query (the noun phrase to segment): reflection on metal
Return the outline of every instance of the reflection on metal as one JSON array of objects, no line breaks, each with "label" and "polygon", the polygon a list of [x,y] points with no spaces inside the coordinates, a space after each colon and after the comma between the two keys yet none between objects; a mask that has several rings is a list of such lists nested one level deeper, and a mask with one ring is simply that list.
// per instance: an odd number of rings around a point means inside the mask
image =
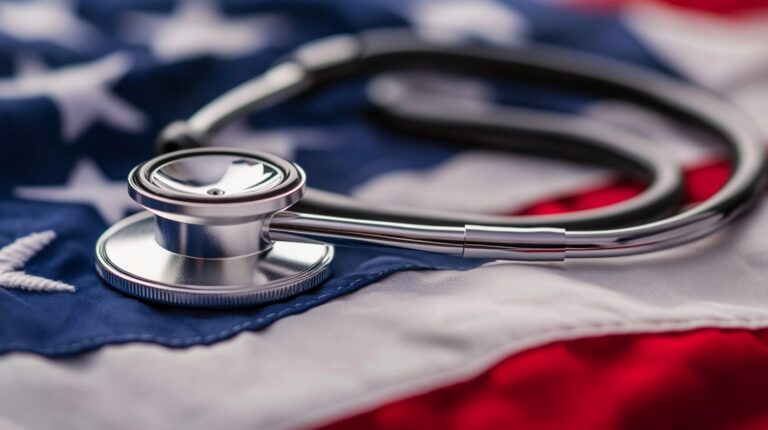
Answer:
[{"label": "reflection on metal", "polygon": [[[145,299],[188,306],[243,306],[283,298],[318,284],[328,275],[334,245],[398,247],[470,258],[489,258],[516,261],[559,261],[569,258],[611,257],[651,252],[686,243],[713,233],[752,206],[763,187],[764,155],[754,125],[717,97],[688,84],[633,66],[587,55],[532,45],[498,48],[429,42],[405,30],[372,30],[356,36],[338,36],[308,44],[264,74],[224,94],[184,122],[172,123],[162,134],[158,145],[164,154],[138,166],[129,176],[129,194],[148,210],[112,226],[99,240],[96,251],[98,272],[114,287]],[[696,207],[667,217],[680,201],[680,173],[662,156],[645,151],[637,137],[593,122],[556,114],[516,109],[458,110],[449,103],[410,96],[410,90],[383,96],[380,89],[369,95],[383,119],[402,129],[426,136],[480,143],[497,148],[507,147],[613,165],[624,172],[648,176],[651,186],[634,199],[609,207],[579,213],[531,218],[499,217],[380,206],[309,188],[305,196],[305,173],[295,164],[262,152],[201,147],[214,132],[245,113],[263,109],[320,84],[366,72],[435,65],[448,68],[563,84],[631,102],[689,120],[720,139],[732,157],[733,175],[720,191]]]}]

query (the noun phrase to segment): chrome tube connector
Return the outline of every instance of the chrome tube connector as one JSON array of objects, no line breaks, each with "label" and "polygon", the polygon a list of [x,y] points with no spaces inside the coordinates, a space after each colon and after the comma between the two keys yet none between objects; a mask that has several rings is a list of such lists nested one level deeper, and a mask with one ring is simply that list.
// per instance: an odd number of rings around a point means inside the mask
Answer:
[{"label": "chrome tube connector", "polygon": [[566,234],[564,229],[554,228],[519,228],[478,225],[450,226],[436,226],[357,219],[317,214],[308,214],[285,211],[270,219],[266,228],[269,240],[320,243],[327,243],[340,246],[378,246],[404,248],[469,258],[510,260],[515,261],[563,261],[565,257]]},{"label": "chrome tube connector", "polygon": [[566,235],[565,229],[555,228],[520,228],[478,225],[465,225],[465,234],[462,257],[470,258],[499,259],[517,261],[564,261],[565,257]]}]

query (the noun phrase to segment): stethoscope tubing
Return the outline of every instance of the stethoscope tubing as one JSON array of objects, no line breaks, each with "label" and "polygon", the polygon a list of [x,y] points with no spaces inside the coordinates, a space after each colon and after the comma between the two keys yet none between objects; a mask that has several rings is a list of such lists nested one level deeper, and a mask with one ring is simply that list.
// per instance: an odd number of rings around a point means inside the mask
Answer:
[{"label": "stethoscope tubing", "polygon": [[[701,204],[674,215],[628,227],[608,228],[630,221],[619,204],[611,219],[610,210],[546,220],[501,219],[484,215],[438,215],[430,211],[398,208],[391,210],[367,203],[355,203],[342,196],[310,190],[304,200],[289,210],[277,214],[268,222],[269,239],[397,246],[471,257],[543,261],[638,254],[669,248],[711,234],[753,205],[763,186],[765,160],[756,128],[743,114],[717,96],[685,82],[635,66],[587,54],[530,44],[513,47],[470,46],[430,41],[405,30],[371,30],[360,34],[331,37],[302,47],[261,76],[244,83],[204,107],[184,123],[172,124],[159,139],[162,151],[203,145],[215,132],[236,118],[270,107],[286,99],[351,76],[422,66],[532,81],[565,84],[573,88],[640,104],[692,123],[719,136],[730,154],[733,173],[721,190]],[[495,110],[484,121],[465,113],[431,107],[407,111],[398,104],[390,105],[388,114],[418,124],[441,126],[451,123],[458,129],[483,131],[476,135],[497,136],[522,128],[513,111]],[[622,133],[594,125],[558,128],[555,121],[543,122],[552,126],[550,135],[589,141],[597,148],[604,142],[629,142]],[[656,197],[645,208],[662,209],[669,201]],[[542,128],[529,127],[528,133],[540,132]],[[625,204],[643,205],[642,198]]]},{"label": "stethoscope tubing", "polygon": [[[295,210],[396,222],[462,225],[469,220],[475,224],[490,224],[514,227],[531,226],[556,226],[564,228],[586,228],[602,226],[623,226],[667,215],[679,208],[683,191],[682,170],[676,161],[636,134],[592,120],[572,115],[478,103],[471,109],[455,108],[456,102],[442,97],[427,96],[409,88],[389,88],[388,91],[372,90],[369,97],[375,108],[375,117],[389,128],[443,142],[455,142],[480,148],[520,152],[610,167],[625,175],[648,182],[647,186],[640,194],[620,203],[599,208],[570,213],[537,216],[489,215],[421,209],[359,200],[311,190]],[[525,184],[501,184],[497,187],[527,186]],[[391,82],[389,76],[387,84],[408,85],[404,82]]]}]

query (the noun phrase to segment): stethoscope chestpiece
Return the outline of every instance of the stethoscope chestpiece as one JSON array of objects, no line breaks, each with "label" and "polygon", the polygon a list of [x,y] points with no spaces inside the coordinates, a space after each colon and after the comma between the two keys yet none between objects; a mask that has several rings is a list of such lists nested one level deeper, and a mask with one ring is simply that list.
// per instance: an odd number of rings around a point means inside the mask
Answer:
[{"label": "stethoscope chestpiece", "polygon": [[271,245],[264,239],[263,226],[265,219],[299,201],[303,196],[306,180],[304,172],[295,164],[266,153],[219,148],[199,148],[179,151],[157,157],[138,166],[129,174],[129,193],[135,201],[156,215],[159,232],[158,239],[163,247],[179,254],[202,258],[227,258],[262,252]]},{"label": "stethoscope chestpiece", "polygon": [[246,306],[280,299],[317,285],[328,276],[333,249],[330,245],[303,243],[272,242],[266,237],[265,226],[272,215],[289,207],[302,198],[306,180],[304,172],[295,164],[266,153],[222,148],[202,148],[179,151],[157,157],[138,166],[129,174],[129,195],[147,210],[119,222],[104,233],[97,244],[97,270],[110,285],[127,293],[146,299],[176,305],[211,307]]}]

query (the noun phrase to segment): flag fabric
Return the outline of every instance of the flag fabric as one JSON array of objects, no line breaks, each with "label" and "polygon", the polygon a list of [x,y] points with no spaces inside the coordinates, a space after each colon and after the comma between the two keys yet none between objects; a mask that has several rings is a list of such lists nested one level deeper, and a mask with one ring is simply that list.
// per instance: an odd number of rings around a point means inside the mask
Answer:
[{"label": "flag fabric", "polygon": [[[694,82],[724,95],[768,132],[768,13],[768,5],[757,1],[617,2],[547,3],[480,0],[222,2],[186,0],[164,2],[83,0],[75,2],[11,1],[0,3],[0,106],[3,134],[0,146],[0,384],[0,425],[16,428],[487,428],[763,428],[768,425],[768,402],[762,392],[768,381],[767,209],[764,205],[720,234],[688,246],[651,255],[553,265],[527,265],[455,259],[414,252],[340,250],[330,282],[290,301],[236,312],[182,310],[143,303],[108,289],[92,270],[92,244],[107,225],[133,210],[122,179],[133,165],[151,156],[153,136],[169,121],[184,117],[224,90],[256,74],[298,44],[324,35],[405,24],[417,31],[447,30],[482,43],[517,44],[532,40],[611,56]],[[227,129],[216,143],[267,150],[293,159],[306,168],[311,185],[376,201],[498,213],[542,214],[591,208],[626,199],[641,189],[604,170],[526,156],[447,147],[387,131],[365,120],[364,81],[345,82],[310,101],[291,103]],[[579,113],[632,129],[677,156],[686,167],[686,198],[691,204],[710,196],[727,179],[728,165],[716,146],[691,130],[633,106],[516,83],[485,82],[472,77],[426,76],[424,84],[464,97]]]}]

